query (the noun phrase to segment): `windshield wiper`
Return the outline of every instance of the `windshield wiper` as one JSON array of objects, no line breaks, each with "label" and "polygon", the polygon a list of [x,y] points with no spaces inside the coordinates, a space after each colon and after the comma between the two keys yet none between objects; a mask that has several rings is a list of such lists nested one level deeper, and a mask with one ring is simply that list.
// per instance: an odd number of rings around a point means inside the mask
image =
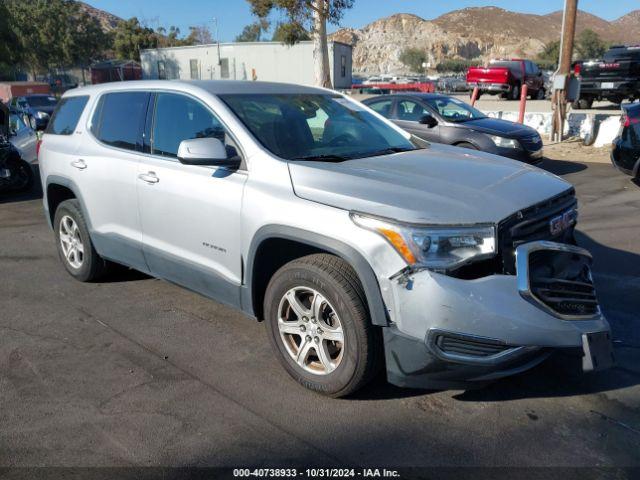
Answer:
[{"label": "windshield wiper", "polygon": [[417,147],[413,148],[409,147],[391,147],[383,149],[377,151],[369,152],[362,152],[353,156],[353,158],[365,158],[386,155],[411,151],[419,150],[424,149]]},{"label": "windshield wiper", "polygon": [[340,162],[349,160],[353,157],[348,157],[344,156],[329,154],[323,155],[311,155],[299,157],[290,160],[297,161],[315,161],[336,162]]}]

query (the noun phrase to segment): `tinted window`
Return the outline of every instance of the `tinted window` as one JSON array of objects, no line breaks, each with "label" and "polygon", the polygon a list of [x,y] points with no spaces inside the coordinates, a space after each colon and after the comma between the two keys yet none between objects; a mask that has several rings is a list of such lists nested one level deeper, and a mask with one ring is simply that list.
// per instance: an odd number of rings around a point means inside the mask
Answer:
[{"label": "tinted window", "polygon": [[63,98],[58,105],[49,123],[46,133],[57,135],[71,135],[75,130],[80,118],[89,98],[88,96],[76,96]]},{"label": "tinted window", "polygon": [[390,119],[391,113],[393,100],[383,100],[383,101],[379,101],[368,105],[371,109],[383,116]]},{"label": "tinted window", "polygon": [[202,104],[184,95],[161,93],[157,95],[155,119],[152,134],[152,154],[176,158],[180,143],[184,140],[199,138],[217,138],[227,145],[229,156],[234,156],[236,152],[231,150],[232,142],[219,120]]},{"label": "tinted window", "polygon": [[487,117],[483,113],[460,100],[450,97],[431,97],[424,100],[445,119],[449,121],[458,123],[470,120]]},{"label": "tinted window", "polygon": [[427,109],[418,103],[414,101],[404,100],[406,101],[399,102],[397,109],[397,118],[400,120],[418,122],[423,116],[432,114]]},{"label": "tinted window", "polygon": [[56,105],[57,101],[56,97],[52,96],[30,96],[32,97],[27,97],[27,101],[30,106],[35,107],[52,107]]},{"label": "tinted window", "polygon": [[123,92],[121,93],[109,93],[102,97],[93,119],[91,130],[98,139],[105,144],[124,149],[135,150],[139,149],[139,142],[140,132],[145,118],[149,95],[144,92]]}]

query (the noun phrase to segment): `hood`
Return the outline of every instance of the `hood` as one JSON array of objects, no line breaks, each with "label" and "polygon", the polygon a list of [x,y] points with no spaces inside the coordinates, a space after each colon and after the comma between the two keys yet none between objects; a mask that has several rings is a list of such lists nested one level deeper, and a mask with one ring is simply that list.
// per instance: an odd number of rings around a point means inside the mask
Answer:
[{"label": "hood", "polygon": [[513,138],[530,137],[537,134],[536,130],[530,127],[513,122],[494,118],[487,117],[474,120],[466,121],[458,125],[483,133],[492,135],[505,136]]},{"label": "hood", "polygon": [[295,194],[301,198],[347,210],[357,211],[410,223],[435,224],[458,224],[497,223],[515,212],[568,190],[572,186],[560,178],[537,168],[501,157],[448,146],[432,145],[427,149],[335,163],[319,162],[290,162],[289,167]]}]

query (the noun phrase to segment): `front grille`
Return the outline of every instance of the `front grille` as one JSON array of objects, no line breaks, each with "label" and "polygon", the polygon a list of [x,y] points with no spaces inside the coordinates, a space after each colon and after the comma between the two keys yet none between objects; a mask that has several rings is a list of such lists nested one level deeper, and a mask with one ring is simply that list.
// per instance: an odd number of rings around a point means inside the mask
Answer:
[{"label": "front grille", "polygon": [[533,297],[559,315],[576,317],[597,315],[599,309],[591,274],[591,258],[580,253],[549,250],[541,250],[530,253],[529,258],[529,289]]},{"label": "front grille", "polygon": [[500,353],[508,349],[509,347],[498,341],[490,339],[479,339],[475,337],[470,337],[459,335],[445,334],[441,334],[436,337],[435,344],[443,353],[451,355],[458,355],[468,357],[489,357]]},{"label": "front grille", "polygon": [[522,147],[526,150],[530,152],[535,152],[543,148],[543,143],[541,138],[538,134],[533,136],[524,138],[519,140]]},{"label": "front grille", "polygon": [[[515,249],[520,245],[530,242],[543,240],[571,244],[575,244],[574,235],[574,230],[577,217],[577,203],[574,189],[570,189],[564,193],[545,201],[520,211],[500,223],[498,227],[498,238],[500,258],[502,263],[502,273],[515,275]],[[566,216],[560,226],[565,228],[556,228],[552,231],[551,221],[566,214]]]}]

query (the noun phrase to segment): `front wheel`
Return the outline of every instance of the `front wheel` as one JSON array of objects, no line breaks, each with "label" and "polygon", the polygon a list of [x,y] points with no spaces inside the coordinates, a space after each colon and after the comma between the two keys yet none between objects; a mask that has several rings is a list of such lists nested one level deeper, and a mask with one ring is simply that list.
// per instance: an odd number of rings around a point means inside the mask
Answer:
[{"label": "front wheel", "polygon": [[297,381],[307,388],[331,397],[342,397],[354,392],[366,384],[378,370],[381,356],[381,343],[378,329],[370,323],[364,292],[356,274],[349,264],[338,257],[325,254],[315,254],[292,261],[276,272],[269,283],[265,296],[264,309],[268,336],[285,370]]}]

